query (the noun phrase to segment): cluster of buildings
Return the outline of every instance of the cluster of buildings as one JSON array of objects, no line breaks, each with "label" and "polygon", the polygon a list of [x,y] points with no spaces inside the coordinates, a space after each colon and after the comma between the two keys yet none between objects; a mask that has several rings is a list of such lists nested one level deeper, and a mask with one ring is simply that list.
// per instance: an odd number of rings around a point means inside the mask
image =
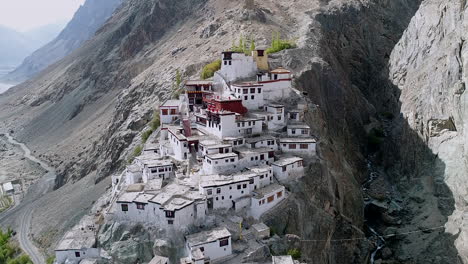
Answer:
[{"label": "cluster of buildings", "polygon": [[[316,140],[311,134],[310,127],[303,122],[307,103],[292,86],[292,73],[285,68],[269,70],[268,57],[264,50],[255,50],[251,56],[235,52],[222,52],[222,67],[210,81],[190,80],[185,82],[184,91],[177,100],[167,100],[159,106],[161,126],[154,140],[146,144],[141,156],[137,157],[120,175],[112,177],[114,199],[107,216],[113,221],[143,223],[167,230],[187,231],[192,226],[201,226],[208,216],[227,212],[260,221],[261,216],[289,197],[284,182],[304,176],[304,160],[316,155]],[[222,226],[214,229],[186,236],[186,257],[179,261],[184,264],[212,263],[229,257],[232,253],[232,241],[230,231]],[[156,256],[153,263],[165,263],[169,260],[162,256]],[[249,78],[254,79],[250,81],[241,81]]]}]

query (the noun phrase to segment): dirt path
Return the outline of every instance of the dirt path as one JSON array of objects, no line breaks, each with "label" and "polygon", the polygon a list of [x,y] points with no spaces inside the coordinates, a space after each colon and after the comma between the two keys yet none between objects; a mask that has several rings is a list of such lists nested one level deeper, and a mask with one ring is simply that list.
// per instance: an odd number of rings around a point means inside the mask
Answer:
[{"label": "dirt path", "polygon": [[35,247],[29,236],[31,225],[31,221],[38,199],[48,192],[53,185],[56,175],[55,170],[49,166],[49,165],[33,156],[29,148],[25,144],[18,142],[9,134],[5,134],[5,135],[10,143],[19,146],[24,152],[24,157],[29,160],[38,164],[47,171],[45,175],[38,180],[35,184],[31,185],[23,201],[14,208],[0,215],[0,224],[2,225],[11,218],[14,218],[18,220],[17,225],[18,239],[22,248],[30,257],[35,264],[43,264],[45,261],[39,250]]}]

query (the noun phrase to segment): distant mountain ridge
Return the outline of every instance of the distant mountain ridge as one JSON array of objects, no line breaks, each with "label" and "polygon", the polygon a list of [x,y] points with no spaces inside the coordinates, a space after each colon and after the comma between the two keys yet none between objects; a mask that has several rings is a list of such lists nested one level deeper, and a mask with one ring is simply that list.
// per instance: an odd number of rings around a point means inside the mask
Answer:
[{"label": "distant mountain ridge", "polygon": [[45,25],[25,32],[19,32],[13,29],[0,25],[0,67],[13,67],[17,66],[29,55],[35,50],[41,47],[56,37],[65,26],[65,22],[57,22],[57,23]]},{"label": "distant mountain ridge", "polygon": [[44,46],[35,51],[23,61],[21,65],[12,72],[0,79],[1,81],[6,82],[18,83],[28,79],[44,69],[68,55],[83,44],[87,40],[92,37],[95,33],[113,13],[116,8],[120,5],[123,0],[87,0],[77,11],[72,19],[54,40],[48,43],[43,43]]}]

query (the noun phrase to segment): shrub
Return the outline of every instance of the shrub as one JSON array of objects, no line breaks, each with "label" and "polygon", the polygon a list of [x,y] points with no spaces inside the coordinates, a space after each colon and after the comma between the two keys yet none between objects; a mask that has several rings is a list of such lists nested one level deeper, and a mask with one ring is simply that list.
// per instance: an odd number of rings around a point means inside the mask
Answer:
[{"label": "shrub", "polygon": [[134,149],[133,153],[133,157],[136,157],[141,155],[142,151],[143,150],[141,145],[139,145]]},{"label": "shrub", "polygon": [[265,51],[269,54],[275,53],[286,49],[291,49],[296,47],[295,41],[291,40],[287,40],[281,39],[280,34],[278,33],[274,34],[273,33],[272,39],[271,46]]},{"label": "shrub", "polygon": [[141,137],[144,144],[145,143],[146,143],[151,134],[154,132],[152,129],[148,129],[150,130],[147,130],[143,132]]},{"label": "shrub", "polygon": [[[236,52],[241,52],[249,56],[250,56],[252,51],[256,49],[255,40],[252,38],[248,39],[244,39],[244,38],[242,35],[239,40],[239,42],[237,46],[233,40],[233,43],[231,49],[231,51]],[[249,44],[250,42],[250,46]]]},{"label": "shrub", "polygon": [[150,128],[154,131],[155,131],[159,128],[160,124],[160,119],[159,112],[157,111],[155,111],[153,115],[153,117],[151,121],[150,122]]},{"label": "shrub", "polygon": [[49,256],[46,261],[46,264],[53,264],[55,260],[55,256]]},{"label": "shrub", "polygon": [[295,248],[296,249],[292,249],[288,250],[287,255],[293,256],[292,257],[293,259],[297,259],[296,260],[301,258],[301,251],[299,249]]},{"label": "shrub", "polygon": [[201,75],[202,80],[203,79],[207,79],[213,77],[215,72],[221,69],[221,60],[217,60],[207,65],[203,68]]}]

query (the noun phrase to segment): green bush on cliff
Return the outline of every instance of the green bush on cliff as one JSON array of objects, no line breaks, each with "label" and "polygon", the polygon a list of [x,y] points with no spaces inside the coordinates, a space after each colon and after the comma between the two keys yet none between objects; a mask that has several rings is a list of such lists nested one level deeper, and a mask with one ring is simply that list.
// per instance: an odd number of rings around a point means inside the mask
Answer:
[{"label": "green bush on cliff", "polygon": [[288,250],[287,255],[293,256],[291,257],[296,260],[301,258],[301,253],[300,249],[294,248],[296,249],[292,249]]},{"label": "green bush on cliff", "polygon": [[275,33],[277,34],[273,34],[271,44],[271,46],[265,51],[269,54],[275,53],[286,49],[291,49],[296,47],[296,44],[294,40],[288,40],[282,39],[279,33]]},{"label": "green bush on cliff", "polygon": [[151,129],[147,130],[142,133],[141,139],[142,137],[142,142],[145,143],[146,143],[151,134],[155,131]]},{"label": "green bush on cliff", "polygon": [[206,79],[213,77],[215,72],[221,69],[221,60],[217,60],[205,66],[204,67],[201,74],[201,78],[205,80]]}]

